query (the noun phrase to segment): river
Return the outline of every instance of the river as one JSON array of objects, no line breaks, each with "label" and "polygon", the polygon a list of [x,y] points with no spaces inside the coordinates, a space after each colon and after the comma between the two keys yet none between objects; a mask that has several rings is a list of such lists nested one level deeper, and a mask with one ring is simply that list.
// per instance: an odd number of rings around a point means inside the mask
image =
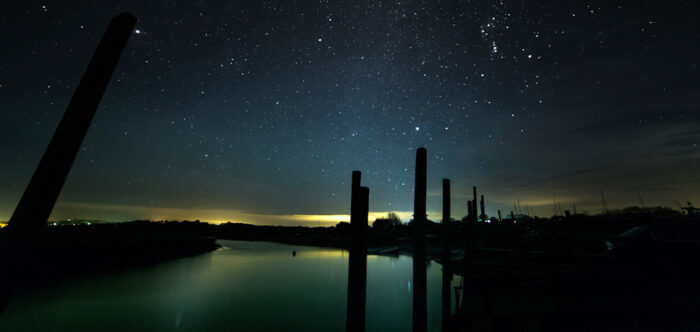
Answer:
[{"label": "river", "polygon": [[[259,242],[218,240],[222,248],[206,254],[118,272],[77,278],[50,286],[22,292],[13,298],[0,316],[0,331],[74,331],[78,330],[109,331],[145,330],[176,331],[343,331],[345,327],[348,263],[348,252],[343,250]],[[411,331],[412,294],[411,290],[412,260],[410,256],[389,257],[369,255],[367,266],[367,331]],[[430,331],[440,331],[440,294],[442,267],[432,261],[427,268],[428,322]],[[457,276],[452,285],[460,283]]]}]

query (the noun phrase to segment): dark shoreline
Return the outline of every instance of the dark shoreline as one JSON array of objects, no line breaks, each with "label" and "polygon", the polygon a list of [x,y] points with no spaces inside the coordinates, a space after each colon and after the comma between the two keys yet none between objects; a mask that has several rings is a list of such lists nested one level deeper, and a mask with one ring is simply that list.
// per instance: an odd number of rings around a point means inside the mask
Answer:
[{"label": "dark shoreline", "polygon": [[180,232],[166,231],[153,225],[133,223],[113,224],[47,227],[35,238],[19,241],[6,229],[0,230],[0,249],[3,253],[0,257],[0,313],[13,294],[24,290],[39,288],[66,280],[110,272],[122,271],[137,267],[147,266],[170,260],[193,256],[212,251],[218,248],[214,238]]},{"label": "dark shoreline", "polygon": [[[155,222],[142,220],[122,223],[79,224],[75,226],[48,226],[33,240],[20,246],[13,245],[8,228],[0,229],[0,249],[4,252],[3,261],[16,257],[32,258],[35,263],[29,265],[28,273],[40,276],[42,269],[71,274],[82,270],[89,271],[155,263],[159,261],[195,255],[216,249],[215,239],[276,242],[286,244],[345,249],[350,247],[349,223],[341,223],[332,227],[266,226],[231,223],[217,225],[196,221],[167,221]],[[465,248],[475,249],[484,255],[497,255],[499,251],[543,254],[564,260],[574,258],[579,259],[581,255],[601,255],[605,253],[604,241],[627,229],[641,224],[698,221],[697,217],[681,216],[672,217],[642,215],[610,217],[604,216],[545,219],[524,218],[516,223],[465,223],[461,221],[453,221],[453,227],[448,237],[453,251],[453,262],[459,261],[464,255]],[[386,255],[412,255],[412,231],[410,225],[403,224],[392,228],[368,228],[368,253]],[[429,259],[440,261],[442,234],[438,223],[428,222],[426,229],[427,254]],[[44,264],[56,267],[50,269],[38,267]]]},{"label": "dark shoreline", "polygon": [[[197,221],[165,221],[155,222],[142,220],[120,223],[79,224],[75,226],[48,226],[30,243],[25,243],[22,250],[13,247],[8,228],[0,229],[0,248],[5,253],[3,260],[15,256],[24,256],[36,258],[48,264],[67,263],[77,270],[99,270],[103,268],[116,268],[153,263],[158,261],[194,255],[214,250],[216,239],[275,242],[284,244],[334,248],[347,250],[350,246],[349,224],[341,223],[332,227],[267,226],[233,223],[215,225]],[[554,255],[571,257],[585,254],[604,255],[604,241],[629,228],[647,223],[697,221],[696,217],[678,216],[673,218],[643,215],[614,217],[601,216],[551,219],[540,219],[524,218],[515,224],[505,222],[490,224],[453,221],[453,228],[448,237],[452,248],[455,262],[463,256],[466,247],[482,252],[512,251],[550,253]],[[396,227],[386,228],[368,228],[368,253],[387,255],[412,255],[412,231],[410,225],[403,224]],[[442,234],[438,223],[428,222],[426,229],[427,254],[429,259],[440,261]]]}]

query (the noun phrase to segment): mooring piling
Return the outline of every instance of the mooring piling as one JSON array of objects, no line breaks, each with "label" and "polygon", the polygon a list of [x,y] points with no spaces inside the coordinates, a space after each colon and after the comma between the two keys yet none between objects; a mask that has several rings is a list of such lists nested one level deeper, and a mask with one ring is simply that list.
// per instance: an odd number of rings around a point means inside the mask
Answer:
[{"label": "mooring piling", "polygon": [[350,247],[349,254],[348,279],[347,309],[346,320],[346,331],[350,332],[361,331],[365,331],[366,295],[367,251],[367,236],[369,201],[369,188],[360,186],[361,174],[359,171],[353,171],[352,176],[351,203]]},{"label": "mooring piling", "polygon": [[442,260],[443,264],[442,277],[442,330],[447,332],[451,311],[451,285],[452,277],[450,236],[451,232],[451,216],[450,179],[443,179],[443,204],[442,233]]},{"label": "mooring piling", "polygon": [[414,242],[413,273],[413,317],[412,322],[414,332],[423,332],[427,330],[427,288],[425,234],[426,214],[426,197],[427,185],[426,181],[427,157],[427,152],[425,148],[417,148],[414,201],[413,238]]},{"label": "mooring piling", "polygon": [[485,221],[486,217],[485,210],[484,195],[481,195],[481,199],[480,204],[481,212],[480,219],[483,221]]}]

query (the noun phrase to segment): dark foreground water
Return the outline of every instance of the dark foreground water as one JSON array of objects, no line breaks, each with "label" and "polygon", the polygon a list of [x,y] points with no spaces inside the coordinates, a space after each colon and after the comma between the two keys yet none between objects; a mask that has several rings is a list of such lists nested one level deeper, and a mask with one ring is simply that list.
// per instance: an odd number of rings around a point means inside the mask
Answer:
[{"label": "dark foreground water", "polygon": [[[11,301],[0,317],[0,331],[73,331],[77,330],[112,331],[142,330],[177,331],[343,331],[345,326],[348,262],[348,253],[342,250],[286,245],[265,242],[219,241],[223,248],[206,254],[113,274],[84,278],[21,294]],[[412,258],[407,256],[393,257],[368,256],[367,291],[367,331],[411,331],[412,296],[411,290]],[[441,266],[433,262],[427,267],[428,285],[428,322],[430,331],[440,330],[440,310]],[[458,285],[459,279],[455,278],[452,285]],[[297,254],[294,258],[291,250],[296,250]]]}]

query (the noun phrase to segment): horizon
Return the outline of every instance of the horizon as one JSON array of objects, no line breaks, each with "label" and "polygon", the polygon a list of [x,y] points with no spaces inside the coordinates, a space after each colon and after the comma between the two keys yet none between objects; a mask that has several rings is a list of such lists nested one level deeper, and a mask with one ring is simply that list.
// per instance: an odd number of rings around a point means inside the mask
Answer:
[{"label": "horizon", "polygon": [[[159,217],[122,219],[118,220],[110,219],[75,217],[59,219],[50,218],[46,224],[59,222],[84,221],[97,221],[107,223],[124,223],[143,220],[153,222],[200,222],[215,225],[219,225],[228,223],[258,226],[311,227],[333,227],[342,222],[350,223],[350,214],[340,215],[273,215],[259,216],[251,215],[246,219],[204,219],[192,216],[181,218],[163,218]],[[646,210],[661,209],[668,209],[683,215],[683,210],[665,206],[644,206],[630,205],[620,209],[610,209],[593,214],[586,211],[578,211],[577,216],[596,217],[620,213],[629,208]],[[369,227],[375,220],[387,218],[390,213],[397,215],[402,224],[408,224],[412,219],[413,211],[397,211],[377,212],[369,211],[368,216]],[[529,214],[525,211],[514,211],[516,216],[526,216],[531,218],[550,219],[565,216],[561,214],[543,215]],[[427,211],[427,219],[437,223],[442,223],[442,211]],[[466,215],[453,216],[451,220],[458,221],[466,217]],[[10,220],[0,220],[0,225],[7,226]],[[510,212],[502,214],[504,219],[509,218]],[[496,215],[486,215],[489,219],[498,217]]]},{"label": "horizon", "polygon": [[110,18],[126,9],[139,18],[50,218],[56,220],[87,214],[97,219],[189,219],[275,223],[331,223],[350,214],[350,172],[362,170],[363,184],[370,188],[370,209],[375,216],[392,212],[412,215],[415,148],[422,146],[428,150],[428,210],[430,219],[441,220],[441,179],[452,179],[452,216],[463,216],[474,184],[485,197],[487,215],[513,210],[513,204],[527,205],[534,215],[551,216],[557,207],[594,214],[602,210],[601,191],[609,210],[634,205],[678,207],[697,200],[698,131],[700,101],[697,60],[699,31],[687,28],[693,23],[692,11],[681,6],[609,4],[594,6],[584,2],[522,4],[477,2],[446,9],[436,3],[408,2],[359,6],[214,2],[186,9],[145,3],[109,1],[96,8],[18,3],[6,8],[8,28],[0,30],[5,51],[0,56],[0,104],[5,111],[0,126],[0,152],[5,158],[0,175],[0,220],[9,220]]}]

